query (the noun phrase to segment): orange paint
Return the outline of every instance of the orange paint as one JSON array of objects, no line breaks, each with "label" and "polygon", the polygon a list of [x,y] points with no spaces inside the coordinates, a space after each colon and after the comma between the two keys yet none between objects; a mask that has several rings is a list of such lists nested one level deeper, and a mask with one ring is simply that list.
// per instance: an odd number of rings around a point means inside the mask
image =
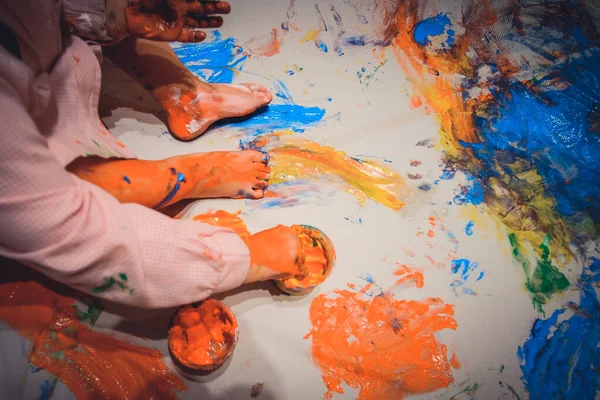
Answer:
[{"label": "orange paint", "polygon": [[210,370],[222,365],[232,353],[237,340],[238,326],[236,319],[231,310],[219,301],[212,299],[207,299],[197,306],[192,305],[184,306],[174,315],[168,338],[169,348],[176,360],[188,368]]},{"label": "orange paint", "polygon": [[454,369],[459,369],[461,368],[461,364],[455,352],[450,360],[450,363]]},{"label": "orange paint", "polygon": [[64,383],[79,400],[91,399],[138,399],[143,398],[176,399],[174,391],[181,391],[187,389],[180,378],[169,370],[162,361],[163,355],[157,350],[133,344],[125,340],[121,340],[112,335],[95,332],[87,325],[77,319],[73,298],[56,293],[35,281],[28,281],[3,283],[0,287],[0,319],[4,320],[32,345],[26,356],[30,363],[51,373]]},{"label": "orange paint", "polygon": [[435,236],[435,234],[433,230],[429,230],[427,234],[428,237],[431,238]]},{"label": "orange paint", "polygon": [[321,370],[323,380],[328,390],[324,398],[331,399],[334,392],[343,393],[342,382],[360,391],[356,399],[403,399],[408,395],[429,393],[448,386],[453,382],[446,346],[437,341],[434,334],[442,329],[456,329],[457,325],[453,317],[453,307],[436,298],[430,298],[423,301],[411,301],[397,300],[388,294],[365,300],[361,299],[361,294],[355,294],[345,290],[337,290],[333,298],[322,294],[313,300],[310,310],[310,319],[313,327],[307,337],[312,337],[312,354],[314,361]]},{"label": "orange paint", "polygon": [[407,282],[412,281],[417,288],[422,288],[424,285],[424,278],[422,272],[403,264],[397,264],[399,268],[394,274],[394,275],[399,277],[395,284],[399,286]]},{"label": "orange paint", "polygon": [[221,210],[217,210],[219,211],[203,214],[199,214],[192,218],[193,220],[209,224],[228,228],[233,230],[245,241],[249,238],[250,234],[244,221],[238,217],[239,213],[234,214]]},{"label": "orange paint", "polygon": [[277,29],[273,28],[270,33],[267,39],[261,38],[253,38],[246,42],[244,47],[253,55],[256,56],[272,57],[280,52],[280,42]]},{"label": "orange paint", "polygon": [[409,105],[411,109],[417,108],[423,105],[423,101],[422,100],[418,95],[415,94],[411,97]]}]

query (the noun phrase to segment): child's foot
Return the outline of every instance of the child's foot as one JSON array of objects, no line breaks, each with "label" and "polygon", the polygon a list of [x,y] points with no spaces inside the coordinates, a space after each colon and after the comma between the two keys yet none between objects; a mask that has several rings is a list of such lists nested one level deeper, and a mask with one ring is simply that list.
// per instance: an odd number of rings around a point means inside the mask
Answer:
[{"label": "child's foot", "polygon": [[304,263],[304,255],[302,249],[302,243],[295,230],[290,227],[279,225],[279,226],[253,234],[246,241],[250,251],[251,265],[245,283],[281,278],[287,278],[293,276],[301,276],[306,274]]},{"label": "child's foot", "polygon": [[190,193],[188,198],[251,198],[256,199],[264,197],[264,190],[267,189],[270,170],[267,155],[258,151],[250,150],[243,151],[221,152],[204,153],[199,155],[190,155],[188,159],[191,164],[190,171],[194,176],[196,184]]},{"label": "child's foot", "polygon": [[244,116],[250,114],[259,108],[271,102],[272,94],[266,87],[256,84],[246,83],[241,85],[229,84],[202,84],[191,90],[185,87],[173,86],[166,88],[161,95],[161,102],[168,112],[170,129],[174,136],[181,140],[190,140],[196,138],[207,130],[210,125],[224,118]]}]

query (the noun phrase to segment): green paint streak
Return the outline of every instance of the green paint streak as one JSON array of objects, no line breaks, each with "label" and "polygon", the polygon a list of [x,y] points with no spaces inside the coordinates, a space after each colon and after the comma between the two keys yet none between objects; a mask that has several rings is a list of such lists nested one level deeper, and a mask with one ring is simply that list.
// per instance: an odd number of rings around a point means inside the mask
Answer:
[{"label": "green paint streak", "polygon": [[503,366],[502,364],[500,368],[500,373],[503,373],[505,368],[504,364]]},{"label": "green paint streak", "polygon": [[460,392],[450,398],[450,400],[454,400],[457,396],[459,396],[463,394],[466,394],[472,397],[480,387],[479,383],[474,383],[472,386],[470,385],[466,387]]},{"label": "green paint streak", "polygon": [[92,293],[102,293],[108,290],[113,288],[116,284],[121,290],[130,292],[130,294],[133,294],[133,290],[128,287],[126,283],[128,279],[127,275],[125,273],[121,273],[118,275],[120,280],[118,280],[113,277],[108,277],[104,278],[104,283],[92,289]]},{"label": "green paint streak", "polygon": [[511,385],[507,384],[507,387],[511,393],[517,400],[521,400],[519,395],[518,395],[514,389]]},{"label": "green paint streak", "polygon": [[536,267],[532,270],[530,262],[522,253],[522,248],[515,234],[511,233],[508,237],[512,250],[513,257],[522,264],[526,277],[525,287],[532,295],[532,301],[535,308],[538,312],[544,314],[542,306],[555,294],[562,292],[569,287],[569,280],[551,263],[550,250],[549,245],[552,239],[548,234],[542,243],[539,247],[541,251],[540,257],[537,261]]},{"label": "green paint streak", "polygon": [[104,278],[104,283],[92,289],[93,294],[94,293],[102,293],[110,289],[115,285],[116,281],[113,277],[106,277],[108,278]]}]

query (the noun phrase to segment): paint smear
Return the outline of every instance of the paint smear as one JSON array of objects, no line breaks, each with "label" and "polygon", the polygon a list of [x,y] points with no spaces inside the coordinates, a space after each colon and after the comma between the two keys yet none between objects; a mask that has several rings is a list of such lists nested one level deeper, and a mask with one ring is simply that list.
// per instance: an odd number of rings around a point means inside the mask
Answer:
[{"label": "paint smear", "polygon": [[87,324],[79,320],[74,299],[54,292],[35,281],[5,282],[0,287],[0,318],[6,322],[31,344],[26,356],[30,363],[51,373],[66,385],[78,399],[133,399],[146,398],[177,399],[175,391],[182,391],[187,389],[180,378],[169,370],[162,361],[163,355],[157,350],[136,345],[109,334],[104,334],[93,331]]},{"label": "paint smear", "polygon": [[395,283],[396,286],[400,286],[408,282],[412,282],[416,288],[422,288],[424,285],[424,277],[422,272],[417,269],[413,267],[412,268],[406,265],[402,264],[397,264],[399,268],[395,271],[394,275],[398,277]]},{"label": "paint smear", "polygon": [[403,301],[383,293],[368,300],[361,299],[362,292],[366,292],[367,286],[358,294],[338,289],[332,296],[320,295],[313,300],[310,310],[312,330],[306,337],[312,337],[312,358],[320,369],[327,391],[325,398],[331,399],[334,392],[343,393],[342,383],[360,390],[357,399],[403,399],[409,395],[429,393],[448,386],[454,381],[447,355],[447,348],[436,339],[434,333],[446,329],[456,329],[457,325],[453,317],[453,306],[443,303],[440,299],[432,298],[422,301]]},{"label": "paint smear", "polygon": [[543,314],[543,307],[554,294],[564,292],[570,285],[568,280],[552,263],[550,257],[550,247],[551,238],[548,234],[539,247],[539,258],[535,266],[531,266],[527,253],[521,243],[516,234],[511,233],[508,237],[512,249],[513,257],[522,265],[526,280],[525,286],[531,294],[533,304],[537,311]]},{"label": "paint smear", "polygon": [[309,29],[305,34],[300,40],[300,42],[306,42],[315,40],[318,35],[319,35],[321,31],[317,29]]},{"label": "paint smear", "polygon": [[481,270],[478,263],[463,258],[461,259],[454,259],[451,263],[451,273],[457,277],[450,285],[455,294],[459,294],[460,293],[468,295],[475,295],[477,294],[470,286],[474,283],[481,280],[485,275],[485,271]]},{"label": "paint smear", "polygon": [[600,356],[600,306],[591,275],[583,273],[580,281],[581,295],[579,305],[572,305],[572,316],[565,318],[569,311],[557,310],[547,319],[537,319],[532,328],[530,336],[518,351],[518,355],[521,360],[521,369],[523,373],[523,380],[532,400],[561,399],[594,399],[600,389],[600,376],[598,372]]},{"label": "paint smear", "polygon": [[271,169],[269,184],[270,196],[276,196],[278,189],[278,185],[283,185],[298,181],[317,179],[340,182],[345,191],[356,197],[362,205],[369,198],[387,207],[397,210],[401,209],[405,204],[400,198],[408,193],[408,188],[400,176],[377,163],[350,157],[344,152],[301,138],[283,134],[276,134],[261,137],[254,141],[246,144],[242,143],[242,148],[250,148],[269,152]]},{"label": "paint smear", "polygon": [[278,36],[278,32],[276,28],[273,28],[269,34],[265,36],[252,38],[245,42],[244,47],[252,56],[267,57],[271,57],[277,54],[279,54],[281,41]]},{"label": "paint smear", "polygon": [[234,214],[223,210],[218,210],[214,212],[199,214],[193,217],[192,220],[227,228],[234,230],[242,239],[246,240],[250,235],[247,227],[244,221],[237,216],[241,213],[239,212]]}]

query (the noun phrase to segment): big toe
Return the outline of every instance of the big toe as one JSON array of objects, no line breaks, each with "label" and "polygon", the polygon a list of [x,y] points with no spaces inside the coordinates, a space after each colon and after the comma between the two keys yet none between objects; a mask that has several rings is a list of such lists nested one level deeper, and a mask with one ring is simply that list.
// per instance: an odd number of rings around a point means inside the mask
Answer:
[{"label": "big toe", "polygon": [[272,94],[269,89],[265,86],[253,83],[245,83],[241,85],[251,90],[254,96],[259,100],[261,104],[266,104],[272,101]]}]

